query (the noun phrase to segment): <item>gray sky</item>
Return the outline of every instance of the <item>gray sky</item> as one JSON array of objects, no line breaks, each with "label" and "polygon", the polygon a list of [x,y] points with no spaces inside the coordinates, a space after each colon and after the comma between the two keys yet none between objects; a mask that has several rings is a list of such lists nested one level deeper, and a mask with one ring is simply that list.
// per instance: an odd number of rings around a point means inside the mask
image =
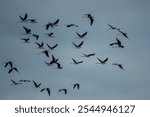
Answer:
[{"label": "gray sky", "polygon": [[[0,9],[0,85],[0,99],[150,99],[150,95],[149,91],[150,87],[150,52],[148,52],[150,49],[149,43],[150,43],[149,35],[150,19],[149,13],[150,9],[150,0],[72,0],[10,0],[1,0]],[[36,39],[31,37],[31,43],[27,44],[22,42],[20,39],[29,36],[23,35],[24,31],[22,25],[31,28],[33,33],[37,33],[41,36],[37,42],[43,42],[52,45],[59,43],[58,47],[50,53],[50,57],[48,58],[42,54],[38,55],[41,50],[35,48],[37,47],[35,43]],[[51,89],[51,96],[49,97],[46,92],[40,93],[40,89],[35,89],[33,83],[26,83],[16,86],[10,85],[11,83],[10,78],[17,82],[21,79],[25,79],[34,80],[39,83],[42,83],[41,88],[48,87]],[[59,60],[64,69],[59,70],[54,66],[50,67],[45,65],[44,61],[51,61],[51,54],[60,59]],[[19,19],[19,15],[25,15],[23,14],[28,13],[29,18],[34,18],[38,20],[38,24],[24,23],[18,23]],[[4,63],[10,59],[18,69],[20,74],[13,72],[8,75],[8,68],[4,69]],[[128,34],[130,41],[117,33],[119,32],[112,30],[108,30],[108,23],[119,28]],[[59,18],[60,20],[58,26],[53,29],[51,28],[46,32],[44,25],[50,21],[54,21]],[[126,48],[112,48],[108,45],[115,41],[115,37],[118,37]],[[82,18],[87,12],[94,16],[95,21],[91,27],[88,18]],[[76,38],[76,31],[81,33],[88,31],[88,33],[84,39]],[[106,65],[96,64],[98,61],[96,57],[103,59],[108,58]],[[82,41],[84,40],[83,46],[79,49],[74,48],[72,42],[78,43]],[[96,55],[90,58],[83,58],[81,53],[96,53]],[[77,60],[83,60],[84,62],[78,65],[71,64],[72,62],[71,58],[75,58]],[[81,86],[80,90],[73,90],[71,85],[78,82]],[[44,36],[44,34],[53,31],[55,38],[50,39]],[[125,70],[124,71],[115,66],[111,65],[114,63],[119,63],[123,64]],[[78,27],[67,28],[63,25],[73,23],[80,25]],[[68,94],[58,93],[58,89],[63,88],[68,89]]]}]

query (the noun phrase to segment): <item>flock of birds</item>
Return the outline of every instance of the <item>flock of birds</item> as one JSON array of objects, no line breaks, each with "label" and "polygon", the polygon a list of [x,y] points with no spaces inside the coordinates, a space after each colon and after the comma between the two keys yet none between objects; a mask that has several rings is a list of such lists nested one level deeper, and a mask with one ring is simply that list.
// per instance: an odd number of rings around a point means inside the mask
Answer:
[{"label": "flock of birds", "polygon": [[[28,38],[21,38],[21,40],[25,43],[30,43],[31,37],[36,39],[36,41],[34,42],[38,49],[43,50],[39,53],[36,54],[45,54],[43,55],[49,58],[50,57],[49,53],[59,46],[59,44],[57,42],[56,44],[52,46],[47,43],[42,42],[38,42],[40,35],[38,34],[32,33],[32,30],[26,26],[23,26],[24,34]],[[38,83],[37,81],[31,80],[21,80],[17,81],[10,79],[10,80],[12,83],[12,85],[18,85],[22,84],[26,82],[31,82],[34,86],[35,88],[40,89],[40,92],[42,92],[46,91],[48,94],[48,96],[51,96],[51,89],[47,87],[42,87],[42,83]],[[54,56],[54,54],[51,54],[51,60],[49,62],[45,61],[44,62],[47,66],[51,66],[56,65],[58,69],[63,69],[63,67],[59,59]],[[20,74],[19,70],[18,69],[14,64],[12,61],[6,61],[4,66],[7,70],[8,68],[8,74],[11,74],[12,72],[16,72]],[[24,16],[19,16],[20,20],[19,22],[24,24],[29,23],[35,24],[38,23],[37,19],[32,18],[28,18],[28,14],[26,12]],[[88,31],[85,32],[81,34],[77,32],[76,31],[77,38],[81,38],[81,42],[80,43],[76,43],[72,42],[73,46],[78,49],[82,48],[82,46],[84,43],[84,39],[88,33]],[[50,28],[54,28],[59,25],[60,19],[57,19],[57,20],[53,22],[49,22],[44,25],[46,31],[50,30],[48,29]],[[108,25],[109,29],[106,30],[117,30],[120,34],[121,35],[128,39],[127,33],[126,33],[122,31],[118,28],[109,24]],[[116,36],[116,41],[109,44],[110,47],[113,47],[124,48],[124,44],[123,46],[121,42]],[[90,26],[92,26],[94,22],[94,17],[90,14],[84,14],[84,18],[88,18],[90,22]],[[108,57],[103,60],[98,57],[96,57],[98,61],[96,64],[106,64],[108,60]],[[80,57],[84,57],[88,58],[97,54],[95,53],[87,53],[89,54],[82,53],[82,56]],[[76,60],[73,58],[72,57],[73,64],[80,64],[84,62],[83,60]],[[71,23],[73,24],[67,24],[63,25],[67,27],[67,28],[74,27],[79,27],[78,25]],[[79,90],[80,88],[80,84],[78,83],[74,83],[72,89],[76,89]],[[122,64],[118,63],[113,63],[112,65],[118,66],[121,70],[124,70],[124,68]],[[50,38],[54,38],[54,33],[52,32],[48,32],[50,33],[46,33],[45,35]],[[65,96],[67,94],[67,90],[66,88],[62,88],[57,92],[64,92]],[[46,48],[45,46],[46,44]]]}]

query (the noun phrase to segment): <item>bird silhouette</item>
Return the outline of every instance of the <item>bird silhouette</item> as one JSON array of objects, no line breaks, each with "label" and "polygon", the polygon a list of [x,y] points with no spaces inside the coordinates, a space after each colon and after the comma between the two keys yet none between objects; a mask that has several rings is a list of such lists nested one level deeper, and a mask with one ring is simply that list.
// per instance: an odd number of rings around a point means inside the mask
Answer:
[{"label": "bird silhouette", "polygon": [[41,83],[37,84],[33,79],[32,81],[34,84],[35,88],[39,88],[41,85]]},{"label": "bird silhouette", "polygon": [[26,12],[24,17],[20,16],[19,16],[21,20],[21,22],[26,22],[27,20],[27,14]]},{"label": "bird silhouette", "polygon": [[40,53],[36,53],[38,54],[42,54],[43,52],[48,58],[49,56],[49,52],[46,48],[46,50],[44,50]]},{"label": "bird silhouette", "polygon": [[73,24],[69,24],[64,26],[68,27],[66,28],[75,27],[80,27],[77,25]]},{"label": "bird silhouette", "polygon": [[[97,57],[98,61],[102,64],[106,64],[107,60],[108,62],[108,57],[104,60],[102,60]],[[96,64],[98,64],[97,62]]]},{"label": "bird silhouette", "polygon": [[31,29],[27,28],[23,26],[24,31],[25,29],[26,34],[29,34],[27,35],[31,34]]},{"label": "bird silhouette", "polygon": [[73,89],[77,88],[79,91],[80,85],[81,84],[77,83],[73,85]]},{"label": "bird silhouette", "polygon": [[46,30],[48,30],[50,26],[53,28],[55,27],[53,26],[59,26],[57,24],[59,23],[59,19],[57,19],[54,23],[48,22],[50,23],[46,24]]},{"label": "bird silhouette", "polygon": [[90,14],[85,14],[83,15],[90,19],[90,24],[92,27],[92,25],[94,21],[94,17]]},{"label": "bird silhouette", "polygon": [[13,84],[14,85],[18,85],[23,83],[18,83],[11,79],[10,79]]},{"label": "bird silhouette", "polygon": [[49,66],[53,64],[57,64],[58,59],[56,59],[52,54],[52,60],[48,63],[49,62],[44,62]]},{"label": "bird silhouette", "polygon": [[67,89],[62,88],[64,89],[59,89],[59,93],[60,92],[64,91],[65,96],[67,93]]},{"label": "bird silhouette", "polygon": [[31,82],[31,80],[18,80],[21,82]]},{"label": "bird silhouette", "polygon": [[113,26],[109,24],[107,25],[111,28],[108,28],[114,30],[118,28]]},{"label": "bird silhouette", "polygon": [[51,46],[46,43],[48,47],[50,50],[54,50],[58,45],[58,43],[51,47]]},{"label": "bird silhouette", "polygon": [[119,29],[118,30],[122,35],[128,39],[127,33],[123,32]]},{"label": "bird silhouette", "polygon": [[16,67],[12,67],[8,72],[9,74],[14,70],[19,73],[18,69]]},{"label": "bird silhouette", "polygon": [[81,48],[82,44],[83,46],[84,41],[82,41],[82,42],[78,44],[78,45],[73,42],[73,45],[77,48]]},{"label": "bird silhouette", "polygon": [[20,40],[22,40],[26,43],[30,43],[29,39],[30,41],[30,38],[23,38]]},{"label": "bird silhouette", "polygon": [[82,33],[84,34],[80,34],[77,32],[75,33],[79,36],[78,37],[82,39],[83,38],[87,35],[88,32]]},{"label": "bird silhouette", "polygon": [[109,44],[111,45],[109,46],[118,45],[116,46],[120,48],[124,48],[124,47],[121,42],[118,38],[116,38],[117,42]]},{"label": "bird silhouette", "polygon": [[84,62],[82,61],[76,61],[76,60],[72,58],[72,59],[74,63],[75,64],[79,64]]},{"label": "bird silhouette", "polygon": [[88,58],[95,55],[97,53],[87,54],[81,53],[84,55],[80,57],[87,57]]},{"label": "bird silhouette", "polygon": [[7,61],[9,62],[6,62],[4,68],[5,66],[5,68],[9,65],[12,69],[13,65],[12,61]]},{"label": "bird silhouette", "polygon": [[41,44],[36,42],[34,43],[37,44],[39,49],[43,49],[44,47],[43,48],[44,44],[42,41]]},{"label": "bird silhouette", "polygon": [[28,19],[27,21],[31,23],[38,23],[37,20],[38,19]]},{"label": "bird silhouette", "polygon": [[123,65],[122,64],[114,63],[111,65],[115,65],[119,67],[120,69],[124,70]]},{"label": "bird silhouette", "polygon": [[32,34],[31,36],[36,38],[37,41],[39,39],[39,35],[35,34]]},{"label": "bird silhouette", "polygon": [[48,33],[46,33],[47,37],[54,37],[54,33],[52,32]]}]

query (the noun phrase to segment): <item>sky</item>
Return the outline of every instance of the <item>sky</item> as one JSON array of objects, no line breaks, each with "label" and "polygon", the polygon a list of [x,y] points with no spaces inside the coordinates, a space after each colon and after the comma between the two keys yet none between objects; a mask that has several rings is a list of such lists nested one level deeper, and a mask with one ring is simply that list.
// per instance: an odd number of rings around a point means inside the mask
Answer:
[{"label": "sky", "polygon": [[[5,0],[1,0],[0,9],[0,85],[0,99],[3,100],[11,99],[16,100],[50,100],[61,99],[65,100],[80,99],[100,100],[103,99],[116,100],[129,99],[133,100],[137,99],[141,100],[150,99],[150,95],[149,91],[150,87],[150,47],[149,45],[150,41],[149,37],[150,17],[149,13],[150,9],[150,0],[71,0]],[[58,43],[58,47],[49,53],[50,57],[49,58],[42,54],[38,54],[43,50],[37,48],[35,42],[53,45]],[[63,68],[64,69],[57,69],[56,65],[48,66],[44,63],[45,61],[50,62],[52,53],[58,59]],[[25,83],[18,85],[10,85],[13,83],[9,80],[12,79],[17,82],[20,80],[32,80],[42,84],[40,88],[36,89],[34,86],[33,82]],[[24,16],[26,12],[29,18],[37,19],[38,23],[33,24],[20,22],[19,15]],[[33,33],[39,34],[39,40],[24,34],[23,26],[30,28]],[[20,72],[18,73],[14,71],[12,73],[8,74],[9,67],[4,68],[5,63],[10,60],[13,64]],[[115,30],[108,30],[109,28],[108,23],[127,33],[129,40]],[[116,41],[116,37],[121,41],[125,48],[113,48],[108,45]],[[58,19],[60,20],[57,26],[48,30],[45,29],[45,24],[56,21]],[[84,17],[84,14],[91,14],[94,18],[94,22],[91,27],[89,19]],[[87,31],[88,32],[84,39],[77,38],[76,32],[83,33]],[[103,60],[108,57],[108,60],[105,65],[99,64],[95,64],[98,62],[97,57]],[[80,49],[76,49],[72,43],[79,43],[84,40],[84,43]],[[81,57],[83,53],[89,54],[92,53],[96,53],[96,55],[89,58]],[[78,65],[72,64],[72,57],[78,61],[83,60],[84,62]],[[47,91],[41,92],[39,91],[43,88],[50,88],[51,96],[48,96]],[[64,25],[72,23],[76,24],[80,27],[74,27],[68,28]],[[54,38],[49,38],[44,35],[50,32],[54,32]],[[118,63],[123,64],[124,70],[122,70],[118,67],[111,64]],[[80,90],[73,89],[73,84],[78,83],[80,84]],[[22,38],[27,38],[30,37],[30,43],[23,43]],[[68,90],[67,95],[66,95],[58,90],[64,88]]]}]

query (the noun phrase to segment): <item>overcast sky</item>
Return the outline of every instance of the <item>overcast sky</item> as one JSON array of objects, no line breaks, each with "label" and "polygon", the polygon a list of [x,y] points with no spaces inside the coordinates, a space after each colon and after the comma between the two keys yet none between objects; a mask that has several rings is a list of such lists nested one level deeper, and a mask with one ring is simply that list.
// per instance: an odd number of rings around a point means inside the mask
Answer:
[{"label": "overcast sky", "polygon": [[[150,0],[1,0],[0,9],[0,99],[150,99],[150,92],[149,94],[150,84],[150,40],[149,36],[150,32],[149,28],[150,26],[150,17],[149,13],[150,9]],[[42,50],[37,48],[36,42],[43,42],[52,45],[58,43],[58,47],[54,50],[50,52],[50,57],[48,58],[43,54],[39,54]],[[24,34],[23,25],[31,29],[33,33],[39,34],[39,41],[32,37],[30,37],[30,43],[23,43],[22,38],[27,38],[28,36]],[[22,79],[33,80],[38,83],[42,83],[41,87],[38,89],[34,88],[33,82],[20,84],[16,86],[12,85],[11,84],[10,78],[17,82]],[[58,59],[63,68],[64,69],[57,69],[56,65],[50,67],[45,64],[44,61],[50,61],[52,53]],[[39,22],[35,24],[27,23],[18,23],[20,20],[19,15],[23,16],[28,12],[28,18],[34,18]],[[12,73],[8,74],[9,67],[4,68],[5,63],[9,60],[12,61],[14,65],[18,68],[19,74],[14,71]],[[129,39],[126,38],[118,33],[118,31],[113,30],[109,30],[108,23],[119,28],[128,35]],[[53,29],[51,27],[47,32],[44,26],[49,22],[54,22],[59,18],[60,19],[58,26]],[[125,48],[113,48],[109,46],[109,44],[116,41],[116,37],[121,41]],[[86,14],[89,13],[94,17],[94,22],[92,26],[90,26],[90,22],[88,18],[84,18],[84,14]],[[106,65],[96,64],[98,61],[96,57],[98,57],[103,60],[108,57]],[[79,43],[84,40],[83,46],[79,49],[74,48],[72,42]],[[40,92],[40,89],[47,87],[51,89],[51,96],[49,97],[46,92]],[[83,33],[88,31],[87,35],[82,39],[77,38],[76,32]],[[88,58],[81,57],[83,53],[96,53],[95,56]],[[73,62],[71,58],[85,61],[81,64],[77,65],[71,64]],[[68,28],[64,25],[72,23],[79,25],[79,27],[74,27]],[[49,32],[53,32],[55,37],[53,38],[49,38],[44,35]],[[116,66],[112,65],[114,63],[121,63],[125,69],[123,70]],[[79,83],[81,87],[77,90],[72,88],[74,83]],[[57,91],[62,88],[66,88],[68,90],[68,94],[66,95],[62,92]]]}]

